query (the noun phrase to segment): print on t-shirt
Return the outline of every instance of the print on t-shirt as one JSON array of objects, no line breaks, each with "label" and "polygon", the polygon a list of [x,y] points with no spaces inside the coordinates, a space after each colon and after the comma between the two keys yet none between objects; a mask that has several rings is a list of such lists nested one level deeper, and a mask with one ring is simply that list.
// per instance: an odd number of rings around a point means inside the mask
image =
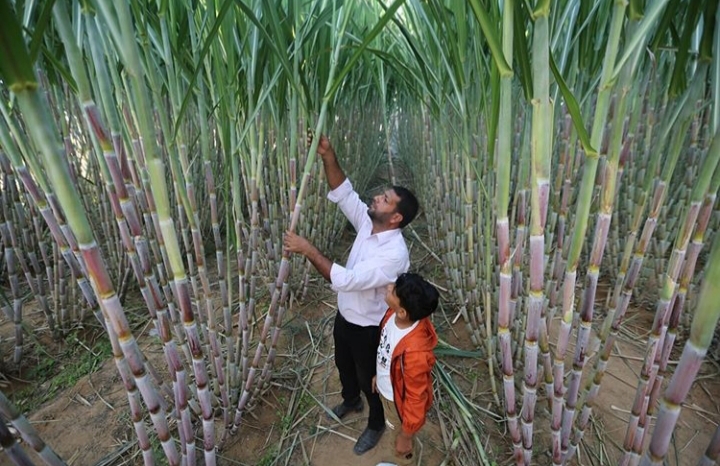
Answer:
[{"label": "print on t-shirt", "polygon": [[385,326],[381,333],[381,341],[378,347],[377,356],[377,361],[379,366],[386,370],[387,370],[389,365],[391,354],[390,356],[390,352],[391,346],[388,337],[387,326]]}]

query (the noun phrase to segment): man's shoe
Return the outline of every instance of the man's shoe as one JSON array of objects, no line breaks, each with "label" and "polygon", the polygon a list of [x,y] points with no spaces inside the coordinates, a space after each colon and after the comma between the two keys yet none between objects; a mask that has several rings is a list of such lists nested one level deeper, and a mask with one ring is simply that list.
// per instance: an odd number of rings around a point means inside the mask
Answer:
[{"label": "man's shoe", "polygon": [[361,455],[375,447],[379,441],[385,429],[384,424],[381,429],[377,430],[366,428],[360,436],[356,443],[354,447],[354,453],[357,455]]},{"label": "man's shoe", "polygon": [[339,404],[332,409],[332,411],[338,419],[341,419],[351,412],[355,412],[358,413],[363,411],[364,406],[362,398],[359,398],[356,404],[348,406],[343,403]]}]

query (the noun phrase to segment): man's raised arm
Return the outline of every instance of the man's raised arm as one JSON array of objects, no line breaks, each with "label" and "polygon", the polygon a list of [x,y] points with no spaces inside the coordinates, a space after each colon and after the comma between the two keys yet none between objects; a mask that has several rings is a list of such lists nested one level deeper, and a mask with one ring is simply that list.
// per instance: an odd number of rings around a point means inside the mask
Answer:
[{"label": "man's raised arm", "polygon": [[322,159],[326,176],[330,189],[334,190],[344,182],[346,178],[346,176],[339,165],[335,152],[328,138],[324,135],[320,135],[320,138],[317,150],[318,155],[320,155]]}]

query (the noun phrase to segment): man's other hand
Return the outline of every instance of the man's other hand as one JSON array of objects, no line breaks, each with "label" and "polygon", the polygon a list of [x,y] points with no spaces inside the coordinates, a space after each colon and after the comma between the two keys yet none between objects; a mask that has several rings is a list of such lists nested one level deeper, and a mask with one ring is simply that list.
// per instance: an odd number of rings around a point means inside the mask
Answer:
[{"label": "man's other hand", "polygon": [[284,236],[284,246],[287,251],[294,253],[298,253],[303,255],[307,255],[312,248],[312,246],[308,240],[290,231],[287,231]]}]

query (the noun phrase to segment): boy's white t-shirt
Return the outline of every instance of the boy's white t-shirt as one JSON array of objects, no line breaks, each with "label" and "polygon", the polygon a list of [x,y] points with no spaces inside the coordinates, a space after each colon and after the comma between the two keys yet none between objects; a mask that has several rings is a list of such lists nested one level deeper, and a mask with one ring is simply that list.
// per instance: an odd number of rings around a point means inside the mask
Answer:
[{"label": "boy's white t-shirt", "polygon": [[381,332],[380,341],[377,352],[376,372],[376,385],[379,393],[388,400],[394,401],[392,383],[390,375],[390,366],[393,352],[398,342],[413,329],[417,326],[418,322],[414,322],[413,325],[405,329],[401,329],[397,326],[395,320],[396,316],[394,313],[388,320]]}]

